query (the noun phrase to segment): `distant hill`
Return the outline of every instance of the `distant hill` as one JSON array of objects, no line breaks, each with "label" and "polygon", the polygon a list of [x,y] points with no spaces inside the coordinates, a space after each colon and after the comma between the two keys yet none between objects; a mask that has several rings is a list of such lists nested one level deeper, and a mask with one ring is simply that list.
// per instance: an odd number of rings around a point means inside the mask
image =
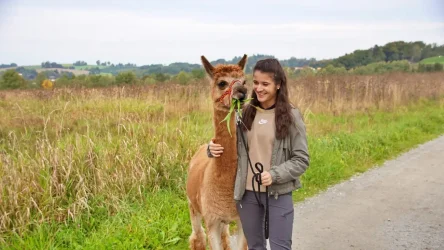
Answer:
[{"label": "distant hill", "polygon": [[[420,62],[425,64],[444,63],[444,45],[439,46],[435,44],[426,44],[421,41],[412,42],[396,41],[380,46],[376,45],[368,49],[358,50],[333,59],[317,60],[314,58],[300,58],[292,57],[288,59],[280,59],[282,66],[291,68],[309,66],[314,68],[323,67],[330,65],[337,67],[344,67],[346,70],[379,62],[388,62],[400,60],[407,60],[412,63]],[[72,64],[61,64],[53,62],[44,62],[39,66],[29,66],[19,67],[22,71],[29,70],[27,76],[31,77],[35,75],[30,71],[35,70],[39,72],[56,68],[60,71],[68,71],[77,75],[80,74],[108,74],[116,75],[121,72],[128,71],[133,71],[136,75],[141,76],[155,74],[164,74],[175,75],[182,71],[187,72],[191,72],[202,69],[201,64],[192,64],[184,62],[177,62],[167,65],[155,64],[139,66],[130,63],[124,64],[120,63],[114,64],[110,62],[101,62],[98,60],[96,65],[88,65],[83,61],[78,61]],[[250,73],[257,61],[267,58],[276,58],[272,55],[258,54],[249,56],[246,67],[246,72]],[[240,61],[242,54],[230,60],[223,59],[219,59],[211,61],[212,64],[232,64]],[[0,65],[0,71],[17,67],[16,63]]]},{"label": "distant hill", "polygon": [[414,42],[395,41],[387,44],[381,47],[377,45],[366,50],[357,50],[352,53],[342,56],[336,59],[332,60],[331,65],[338,67],[344,67],[348,69],[360,66],[364,66],[372,63],[384,61],[387,62],[401,60],[407,60],[414,63],[418,62],[426,58],[438,56],[444,56],[444,45],[438,46],[435,44],[426,44],[420,41]]}]

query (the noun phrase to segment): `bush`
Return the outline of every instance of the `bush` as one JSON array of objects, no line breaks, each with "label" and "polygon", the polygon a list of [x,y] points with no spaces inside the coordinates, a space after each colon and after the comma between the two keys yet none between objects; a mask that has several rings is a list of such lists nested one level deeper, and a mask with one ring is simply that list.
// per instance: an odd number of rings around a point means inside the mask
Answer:
[{"label": "bush", "polygon": [[439,63],[435,63],[434,66],[434,71],[443,71],[443,65]]},{"label": "bush", "polygon": [[116,77],[116,83],[117,85],[126,84],[134,84],[136,81],[136,74],[135,76],[134,72],[120,72]]},{"label": "bush", "polygon": [[205,71],[202,69],[193,69],[191,72],[192,77],[195,79],[203,79],[205,76]]},{"label": "bush", "polygon": [[349,71],[353,73],[354,74],[361,75],[378,74],[382,74],[392,72],[409,72],[412,70],[409,62],[405,60],[401,60],[403,61],[381,62],[373,63],[363,66],[355,68]]},{"label": "bush", "polygon": [[160,82],[164,82],[170,79],[170,76],[166,74],[160,73],[156,73],[151,76],[157,81]]},{"label": "bush", "polygon": [[178,73],[175,77],[175,80],[179,83],[183,85],[187,84],[191,79],[191,76],[187,73],[183,71],[180,71],[179,74]]},{"label": "bush", "polygon": [[149,76],[144,76],[142,79],[143,83],[146,84],[155,84],[156,82],[157,81]]},{"label": "bush", "polygon": [[443,71],[443,65],[439,63],[434,63],[436,64],[419,64],[417,71],[420,72],[436,72]]},{"label": "bush", "polygon": [[345,67],[336,67],[330,64],[326,67],[319,70],[317,74],[322,75],[334,75],[343,74],[347,74],[347,69],[346,71]]},{"label": "bush", "polygon": [[19,75],[16,71],[12,69],[13,70],[8,70],[3,74],[1,79],[0,80],[0,88],[3,89],[14,89],[21,88],[25,87],[26,83],[25,79]]},{"label": "bush", "polygon": [[48,90],[53,89],[54,85],[52,81],[48,79],[45,79],[42,83],[41,85],[43,88]]},{"label": "bush", "polygon": [[40,74],[39,72],[36,78],[35,81],[40,87],[42,85],[43,81],[47,79],[47,76],[45,72],[40,72]]},{"label": "bush", "polygon": [[110,76],[102,75],[89,75],[88,78],[89,86],[96,87],[104,87],[114,85],[115,83],[114,77]]}]

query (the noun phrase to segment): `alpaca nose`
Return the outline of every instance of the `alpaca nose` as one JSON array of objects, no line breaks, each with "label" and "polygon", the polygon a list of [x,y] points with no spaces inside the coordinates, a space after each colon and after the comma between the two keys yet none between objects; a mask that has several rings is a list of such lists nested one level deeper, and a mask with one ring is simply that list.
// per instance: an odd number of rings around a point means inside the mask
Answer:
[{"label": "alpaca nose", "polygon": [[241,92],[239,94],[239,100],[242,101],[245,99],[246,95],[245,93]]}]

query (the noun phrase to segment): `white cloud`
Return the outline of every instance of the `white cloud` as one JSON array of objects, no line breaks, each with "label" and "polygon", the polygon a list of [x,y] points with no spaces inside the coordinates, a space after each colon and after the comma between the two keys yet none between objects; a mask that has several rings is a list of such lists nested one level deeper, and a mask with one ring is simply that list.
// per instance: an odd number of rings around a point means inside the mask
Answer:
[{"label": "white cloud", "polygon": [[205,53],[210,59],[225,58],[229,59],[244,53],[250,54],[267,53],[282,58],[288,58],[292,56],[326,58],[335,57],[357,49],[364,49],[377,44],[382,44],[395,40],[435,42],[444,43],[444,22],[430,21],[408,21],[348,22],[343,20],[334,22],[316,21],[288,22],[261,24],[251,21],[238,24],[231,20],[207,23],[195,18],[185,17],[157,16],[150,12],[146,13],[105,9],[84,10],[80,9],[65,9],[20,7],[10,14],[0,27],[1,34],[6,34],[0,41],[1,60],[9,59],[0,63],[15,62],[22,64],[36,64],[48,60],[64,63],[68,63],[77,60],[85,60],[91,63],[98,59],[115,62],[131,62],[139,64],[164,63],[183,61],[199,63],[199,56]]}]

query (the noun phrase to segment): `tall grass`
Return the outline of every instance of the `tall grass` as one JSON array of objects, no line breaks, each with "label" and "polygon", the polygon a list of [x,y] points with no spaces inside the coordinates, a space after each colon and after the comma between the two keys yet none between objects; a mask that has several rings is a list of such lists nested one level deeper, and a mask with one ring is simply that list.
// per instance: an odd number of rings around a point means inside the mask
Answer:
[{"label": "tall grass", "polygon": [[[211,109],[212,104],[209,98],[209,86],[205,83],[197,83],[191,86],[161,85],[105,88],[101,89],[56,89],[52,91],[0,91],[0,241],[5,241],[5,235],[15,234],[20,235],[31,230],[36,230],[47,222],[67,222],[100,212],[109,215],[118,214],[126,201],[146,202],[147,193],[156,193],[165,189],[182,196],[188,163],[198,146],[212,137]],[[377,112],[398,109],[426,99],[441,101],[444,93],[443,73],[429,74],[396,74],[380,76],[337,76],[318,78],[304,78],[290,82],[291,101],[301,108],[306,120],[309,137],[322,139],[331,134],[346,131],[356,131],[371,126]],[[348,123],[334,122],[334,118],[355,117],[360,115],[364,117],[359,124],[351,118]],[[322,120],[324,116],[331,120],[327,122]],[[341,138],[348,140],[345,133]],[[314,151],[322,152],[321,148]],[[367,143],[382,143],[376,141]]]}]

